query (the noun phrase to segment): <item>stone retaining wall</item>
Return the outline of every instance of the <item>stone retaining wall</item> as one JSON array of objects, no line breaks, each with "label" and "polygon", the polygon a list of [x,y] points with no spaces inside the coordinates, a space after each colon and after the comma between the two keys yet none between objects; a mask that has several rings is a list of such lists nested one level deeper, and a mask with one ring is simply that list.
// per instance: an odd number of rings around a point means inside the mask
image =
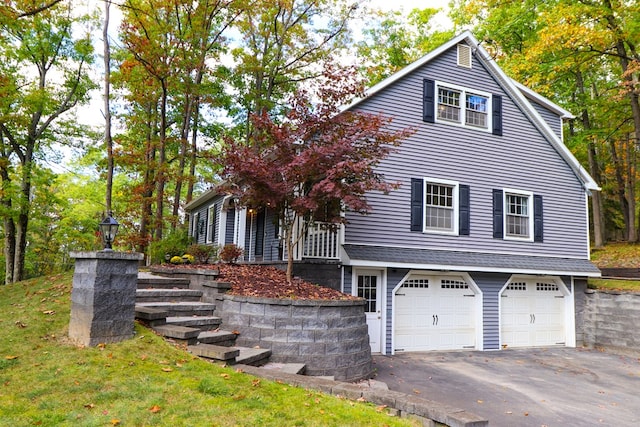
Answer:
[{"label": "stone retaining wall", "polygon": [[629,350],[636,351],[640,350],[640,334],[636,331],[640,330],[640,293],[617,291],[605,291],[585,290],[586,300],[583,319],[584,335],[584,345],[588,347],[604,347],[616,350]]},{"label": "stone retaining wall", "polygon": [[285,363],[306,363],[306,375],[323,376],[332,376],[339,381],[354,381],[370,377],[372,373],[372,361],[363,300],[340,300],[333,301],[303,300],[290,300],[224,295],[218,295],[217,303],[224,328],[240,332],[235,343],[241,346],[267,348],[272,350],[271,361]]}]

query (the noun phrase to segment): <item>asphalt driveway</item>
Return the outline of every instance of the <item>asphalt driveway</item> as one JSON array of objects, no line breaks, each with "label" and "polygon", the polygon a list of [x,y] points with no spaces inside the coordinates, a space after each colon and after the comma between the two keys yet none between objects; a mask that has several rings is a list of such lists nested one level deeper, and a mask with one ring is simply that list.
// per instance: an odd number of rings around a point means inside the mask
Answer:
[{"label": "asphalt driveway", "polygon": [[487,352],[437,352],[407,353],[390,356],[374,356],[374,366],[377,371],[377,380],[387,383],[389,389],[404,392],[457,407],[488,419],[490,427],[522,426],[553,427],[608,426],[640,426],[640,355],[626,356],[595,350],[563,348],[541,349],[524,349]]}]

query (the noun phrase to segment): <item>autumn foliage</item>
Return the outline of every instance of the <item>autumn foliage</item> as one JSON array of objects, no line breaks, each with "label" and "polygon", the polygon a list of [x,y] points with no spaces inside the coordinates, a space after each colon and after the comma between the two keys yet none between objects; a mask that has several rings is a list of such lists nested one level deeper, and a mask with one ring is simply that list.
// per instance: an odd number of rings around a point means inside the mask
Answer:
[{"label": "autumn foliage", "polygon": [[290,100],[288,110],[280,121],[265,113],[252,116],[254,130],[249,143],[228,138],[220,160],[223,165],[227,190],[238,196],[244,205],[274,209],[279,217],[282,234],[289,256],[288,281],[292,278],[292,250],[302,233],[295,232],[294,228],[307,225],[322,210],[322,221],[336,223],[345,221],[339,209],[327,210],[326,206],[338,206],[365,214],[369,209],[365,193],[372,191],[388,192],[396,187],[396,183],[387,183],[375,167],[403,140],[412,133],[409,129],[397,131],[387,128],[392,119],[384,116],[339,109],[354,97],[363,95],[362,86],[356,79],[353,70],[327,67],[316,86],[299,90]]}]

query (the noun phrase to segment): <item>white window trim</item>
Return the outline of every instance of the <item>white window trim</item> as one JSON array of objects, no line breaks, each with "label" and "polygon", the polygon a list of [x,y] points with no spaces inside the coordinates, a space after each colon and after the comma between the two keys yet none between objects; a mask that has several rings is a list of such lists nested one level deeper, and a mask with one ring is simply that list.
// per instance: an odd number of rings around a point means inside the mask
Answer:
[{"label": "white window trim", "polygon": [[[435,81],[435,122],[471,129],[492,133],[493,131],[493,125],[492,121],[493,115],[492,93],[469,89],[458,85],[446,83],[439,81]],[[439,94],[439,90],[441,87],[455,90],[461,92],[460,101],[460,122],[441,119],[438,116]],[[481,96],[487,98],[487,127],[485,128],[466,124],[466,98],[467,94],[472,94]]]},{"label": "white window trim", "polygon": [[[513,189],[504,188],[502,200],[503,200],[503,239],[506,240],[525,241],[534,242],[534,223],[533,200],[533,192]],[[507,234],[507,203],[506,198],[507,194],[519,196],[523,196],[528,198],[528,222],[529,236],[527,237],[511,236]]]},{"label": "white window trim", "polygon": [[[423,233],[450,235],[459,235],[459,182],[455,181],[424,177],[423,180],[423,192],[422,196],[423,204],[423,215],[422,219],[423,229]],[[453,205],[452,230],[430,229],[426,227],[426,191],[428,182],[429,183],[441,185],[445,185],[453,187]]]},{"label": "white window trim", "polygon": [[215,224],[216,223],[212,224],[214,218],[216,206],[215,204],[211,205],[207,208],[206,235],[206,240],[205,238],[206,243],[213,243],[213,239]]}]

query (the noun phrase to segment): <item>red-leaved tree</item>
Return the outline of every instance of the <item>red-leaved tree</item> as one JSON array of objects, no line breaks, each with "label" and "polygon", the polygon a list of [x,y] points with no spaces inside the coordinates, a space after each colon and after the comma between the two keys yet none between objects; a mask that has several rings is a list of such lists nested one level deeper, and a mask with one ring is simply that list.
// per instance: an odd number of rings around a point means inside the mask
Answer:
[{"label": "red-leaved tree", "polygon": [[366,193],[370,191],[387,192],[397,187],[396,183],[385,182],[384,177],[376,171],[376,166],[404,139],[412,133],[411,129],[393,130],[388,126],[391,121],[389,117],[347,110],[341,112],[340,107],[356,96],[362,96],[362,84],[356,80],[354,70],[327,67],[317,85],[307,89],[301,89],[292,97],[286,115],[277,120],[266,113],[252,117],[254,129],[249,146],[243,141],[227,140],[220,161],[224,166],[225,188],[238,197],[242,205],[254,207],[269,207],[277,213],[283,241],[288,253],[287,278],[290,283],[292,278],[294,248],[318,212],[323,211],[323,221],[337,224],[345,221],[339,209],[325,209],[328,205],[363,213],[369,212]]}]

